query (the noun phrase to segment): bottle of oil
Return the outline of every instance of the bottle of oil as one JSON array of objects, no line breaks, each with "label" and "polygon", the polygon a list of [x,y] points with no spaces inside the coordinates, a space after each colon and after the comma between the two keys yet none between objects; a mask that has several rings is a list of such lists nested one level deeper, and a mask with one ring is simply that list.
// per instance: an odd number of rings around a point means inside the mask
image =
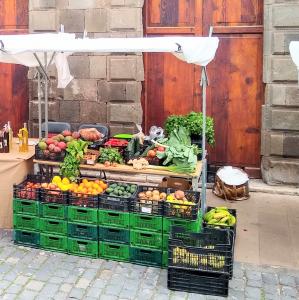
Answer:
[{"label": "bottle of oil", "polygon": [[13,132],[10,121],[8,121],[8,125],[9,137],[9,150],[11,153],[13,146]]},{"label": "bottle of oil", "polygon": [[9,132],[7,124],[4,126],[3,133],[3,152],[5,153],[9,153]]},{"label": "bottle of oil", "polygon": [[0,131],[0,153],[3,153],[4,151],[4,133],[1,129]]},{"label": "bottle of oil", "polygon": [[19,130],[18,136],[19,140],[19,152],[28,152],[28,134],[27,124],[25,122],[23,128]]}]

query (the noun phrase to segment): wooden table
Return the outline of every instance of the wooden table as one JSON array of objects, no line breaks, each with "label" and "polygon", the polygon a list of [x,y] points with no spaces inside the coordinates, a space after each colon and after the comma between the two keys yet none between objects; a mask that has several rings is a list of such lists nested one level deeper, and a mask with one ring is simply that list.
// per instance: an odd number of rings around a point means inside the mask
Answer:
[{"label": "wooden table", "polygon": [[[195,172],[190,174],[185,174],[170,172],[166,170],[154,169],[149,169],[135,170],[132,166],[128,165],[119,165],[115,167],[109,166],[111,167],[105,167],[103,164],[87,165],[84,164],[80,165],[80,169],[85,170],[89,170],[107,172],[123,173],[130,174],[141,174],[158,175],[170,177],[178,177],[191,180],[192,184],[193,190],[198,191],[198,185],[199,179],[201,175],[202,169],[202,162],[198,160]],[[60,163],[59,162],[39,160],[34,159],[33,161],[34,163],[43,167],[51,168],[55,167],[59,167]]]},{"label": "wooden table", "polygon": [[17,139],[14,139],[13,143],[13,147],[10,153],[0,153],[0,219],[0,228],[4,228],[7,229],[12,228],[12,211],[13,189],[13,184],[18,184],[25,180],[28,174],[32,173],[33,167],[33,158],[35,151],[33,146],[29,146],[29,151],[21,154],[18,150],[18,146],[16,143]]}]

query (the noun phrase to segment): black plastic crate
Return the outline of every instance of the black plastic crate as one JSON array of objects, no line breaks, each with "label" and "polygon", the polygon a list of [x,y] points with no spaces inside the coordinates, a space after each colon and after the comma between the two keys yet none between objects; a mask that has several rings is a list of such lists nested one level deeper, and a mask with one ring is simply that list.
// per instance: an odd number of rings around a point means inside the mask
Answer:
[{"label": "black plastic crate", "polygon": [[133,212],[145,214],[158,215],[163,215],[163,211],[164,201],[162,200],[159,201],[146,199],[139,199],[139,194],[141,193],[145,193],[148,191],[158,190],[161,193],[165,193],[167,196],[167,188],[156,187],[150,186],[139,186],[138,189],[136,197],[131,203],[131,211]]},{"label": "black plastic crate", "polygon": [[53,152],[45,151],[47,152],[45,152],[38,147],[38,145],[36,145],[35,148],[35,158],[39,160],[46,160],[62,162],[63,161],[66,154],[66,151],[62,151],[57,153]]},{"label": "black plastic crate", "polygon": [[[14,184],[13,187],[13,195],[15,199],[23,199],[39,201],[40,199],[40,184],[44,182],[49,182],[50,179],[46,177],[38,175],[28,175],[26,179],[26,180],[19,184]],[[34,186],[36,183],[36,187]]]},{"label": "black plastic crate", "polygon": [[209,295],[227,297],[229,289],[229,277],[225,274],[221,274],[206,272],[191,270],[187,270],[168,267],[168,278],[167,283],[170,290]]},{"label": "black plastic crate", "polygon": [[173,193],[177,190],[172,189],[168,189],[168,194],[167,199],[164,204],[164,216],[168,217],[177,218],[181,218],[186,219],[195,220],[198,218],[198,214],[200,209],[200,193],[198,192],[193,191],[189,190],[188,191],[184,191],[185,197],[188,201],[193,203],[194,204],[180,203],[176,201],[170,202],[169,197],[172,195],[169,195]]},{"label": "black plastic crate", "polygon": [[51,203],[62,204],[67,205],[68,203],[69,193],[58,190],[48,189],[41,188],[40,192],[41,196],[41,202],[47,203]]},{"label": "black plastic crate", "polygon": [[181,268],[189,270],[206,271],[229,275],[231,271],[233,263],[233,254],[230,235],[230,230],[206,228],[202,233],[190,233],[184,228],[174,226],[170,235],[169,244],[169,266],[172,267]]},{"label": "black plastic crate", "polygon": [[[136,191],[133,193],[131,197],[126,198],[126,197],[110,195],[106,192],[100,195],[99,196],[99,208],[101,209],[108,210],[112,210],[128,212],[130,211],[130,203],[135,199],[137,191],[137,184],[136,186]],[[108,187],[114,184],[125,184],[123,183],[110,181],[109,183],[108,181]]]},{"label": "black plastic crate", "polygon": [[98,195],[93,195],[78,193],[70,192],[69,195],[69,205],[82,207],[97,208],[98,208],[99,204],[99,199]]}]

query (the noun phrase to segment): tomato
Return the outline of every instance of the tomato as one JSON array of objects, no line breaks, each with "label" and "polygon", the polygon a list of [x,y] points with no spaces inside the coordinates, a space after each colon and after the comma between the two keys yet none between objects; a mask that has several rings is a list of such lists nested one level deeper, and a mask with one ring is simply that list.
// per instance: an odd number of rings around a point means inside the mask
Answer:
[{"label": "tomato", "polygon": [[153,150],[149,150],[147,154],[148,157],[153,158],[156,156],[156,152]]},{"label": "tomato", "polygon": [[165,148],[161,146],[160,145],[157,149],[157,151],[162,152],[166,151],[165,150]]}]

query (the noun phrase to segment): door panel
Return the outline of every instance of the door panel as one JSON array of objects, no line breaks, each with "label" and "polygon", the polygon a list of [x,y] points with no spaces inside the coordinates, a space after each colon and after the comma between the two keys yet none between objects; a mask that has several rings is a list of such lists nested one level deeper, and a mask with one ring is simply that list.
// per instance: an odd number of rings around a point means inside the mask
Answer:
[{"label": "door panel", "polygon": [[[159,1],[151,0],[145,2],[144,18],[146,36],[165,35],[187,35],[200,36],[208,34],[210,25],[214,26],[214,35],[219,37],[220,45],[214,61],[207,67],[210,85],[207,92],[207,112],[215,119],[216,145],[213,149],[209,149],[209,162],[221,165],[229,164],[256,170],[260,165],[261,106],[263,102],[262,61],[263,29],[262,25],[263,15],[263,1],[257,0],[229,0]],[[192,110],[201,111],[201,91],[199,87],[200,68],[186,64],[167,54],[144,54],[146,80],[144,86],[144,124],[147,131],[151,125],[162,125],[169,114],[187,113]]]},{"label": "door panel", "polygon": [[[11,121],[14,132],[21,128],[23,123],[28,121],[28,111],[29,107],[27,75],[28,68],[20,65],[0,64],[0,87],[1,85],[0,94],[0,126],[1,126],[8,121]],[[0,3],[0,35],[11,34],[23,34],[28,32],[28,0],[2,0]]]}]

